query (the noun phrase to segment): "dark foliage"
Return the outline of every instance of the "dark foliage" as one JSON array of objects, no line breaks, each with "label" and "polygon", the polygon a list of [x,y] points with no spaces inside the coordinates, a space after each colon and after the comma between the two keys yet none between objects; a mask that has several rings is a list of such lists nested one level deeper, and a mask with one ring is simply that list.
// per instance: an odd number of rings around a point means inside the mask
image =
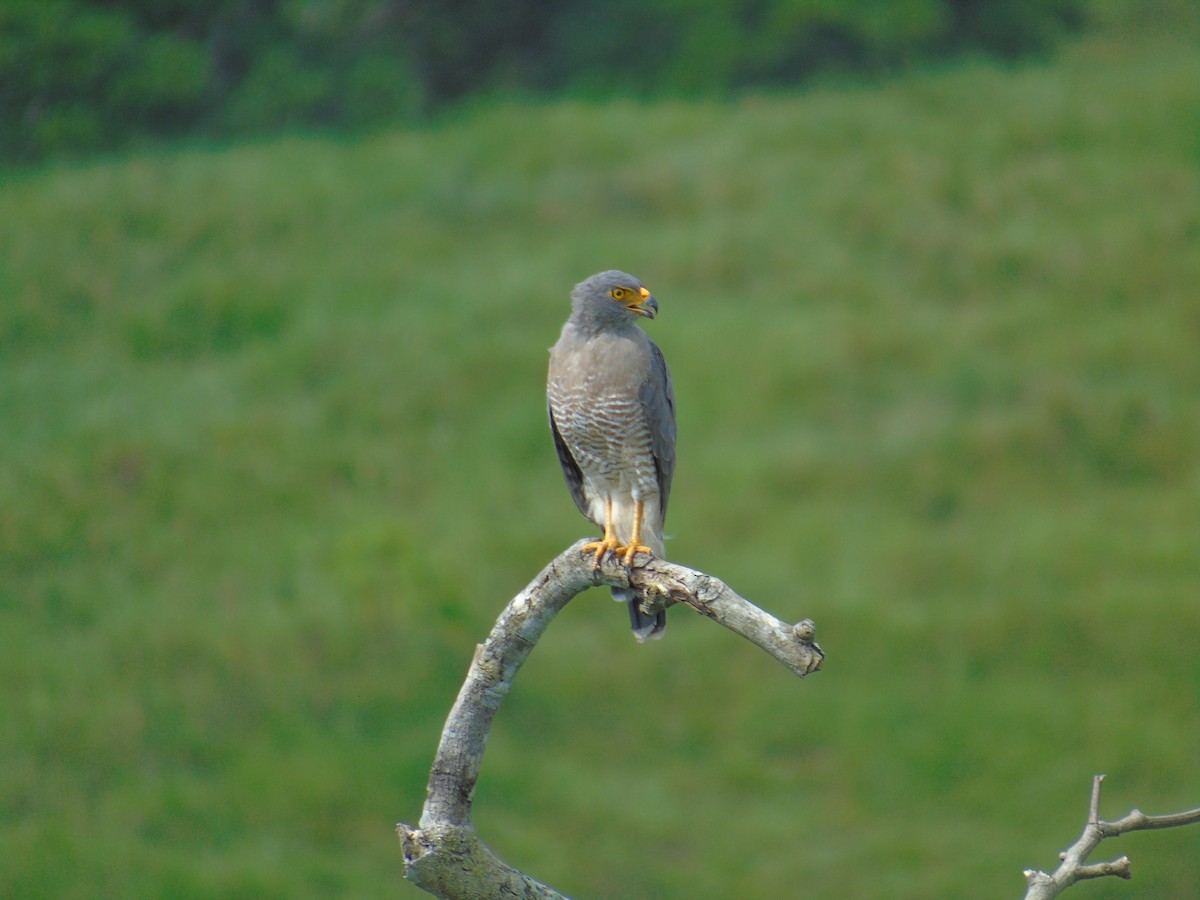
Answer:
[{"label": "dark foliage", "polygon": [[654,95],[718,95],[753,86],[794,84],[822,70],[883,71],[917,61],[975,50],[1009,57],[1048,50],[1064,34],[1083,25],[1082,0],[915,0],[909,3],[769,0],[617,0],[603,5],[582,0],[515,0],[502,4],[484,0],[7,0],[0,9],[0,158],[32,159],[59,152],[83,152],[120,145],[140,136],[247,134],[289,127],[354,127],[376,122],[414,120],[472,93],[501,89]]}]

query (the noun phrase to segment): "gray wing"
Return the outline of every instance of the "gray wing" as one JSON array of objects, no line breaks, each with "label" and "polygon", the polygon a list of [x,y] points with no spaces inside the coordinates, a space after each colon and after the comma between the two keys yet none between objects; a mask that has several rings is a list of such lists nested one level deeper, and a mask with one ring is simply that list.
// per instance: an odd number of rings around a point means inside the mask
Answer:
[{"label": "gray wing", "polygon": [[676,423],[674,390],[670,372],[661,350],[654,342],[650,341],[651,357],[650,376],[642,385],[639,392],[642,408],[651,429],[651,447],[655,462],[660,498],[660,508],[664,521],[666,513],[675,465]]},{"label": "gray wing", "polygon": [[590,512],[583,488],[583,475],[580,467],[569,450],[556,425],[552,407],[548,401],[547,410],[556,450],[563,471],[564,477],[576,506],[585,517],[591,520]]}]

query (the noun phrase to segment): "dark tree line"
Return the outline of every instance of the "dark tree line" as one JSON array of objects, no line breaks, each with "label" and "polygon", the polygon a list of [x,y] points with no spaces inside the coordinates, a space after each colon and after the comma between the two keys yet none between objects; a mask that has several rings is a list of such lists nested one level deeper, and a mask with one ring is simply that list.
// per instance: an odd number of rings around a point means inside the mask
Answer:
[{"label": "dark tree line", "polygon": [[1049,50],[1062,35],[1083,26],[1083,0],[661,0],[231,0],[0,0],[0,159],[23,159],[113,147],[144,136],[249,134],[295,127],[352,128],[387,121],[416,121],[469,95],[491,90],[604,95],[722,95],[757,86],[789,85],[829,70],[879,72],[924,60],[974,52],[1010,57]]}]

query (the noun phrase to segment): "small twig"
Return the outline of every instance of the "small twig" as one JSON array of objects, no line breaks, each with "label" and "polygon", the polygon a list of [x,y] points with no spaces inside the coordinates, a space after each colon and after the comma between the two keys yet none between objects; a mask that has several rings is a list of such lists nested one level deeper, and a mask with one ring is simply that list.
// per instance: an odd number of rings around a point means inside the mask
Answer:
[{"label": "small twig", "polygon": [[1093,777],[1093,782],[1087,822],[1089,826],[1094,826],[1099,824],[1099,805],[1104,775],[1100,774]]},{"label": "small twig", "polygon": [[1128,880],[1132,878],[1130,867],[1130,859],[1126,856],[1122,856],[1116,860],[1105,863],[1084,865],[1077,868],[1076,873],[1076,880],[1081,880],[1097,878],[1108,876],[1115,876]]},{"label": "small twig", "polygon": [[1122,818],[1113,822],[1100,822],[1103,837],[1116,836],[1133,831],[1170,828],[1200,823],[1200,807],[1178,813],[1149,816],[1135,809]]},{"label": "small twig", "polygon": [[1200,808],[1173,814],[1148,816],[1136,809],[1116,821],[1107,822],[1099,818],[1099,806],[1103,775],[1094,776],[1087,823],[1079,839],[1059,856],[1062,862],[1052,875],[1039,870],[1024,870],[1028,887],[1024,900],[1048,900],[1055,897],[1077,881],[1110,876],[1128,879],[1132,877],[1130,861],[1126,855],[1108,863],[1086,864],[1087,858],[1103,839],[1134,831],[1176,827],[1200,822]]},{"label": "small twig", "polygon": [[580,541],[562,553],[504,609],[484,643],[478,646],[466,678],[445,725],[432,768],[423,812],[417,829],[401,823],[397,828],[404,854],[407,879],[418,887],[443,898],[494,897],[561,898],[555,890],[502,862],[477,837],[471,818],[471,807],[484,749],[493,719],[516,674],[555,615],[584,589],[600,584],[636,588],[649,612],[681,602],[750,640],[801,676],[819,670],[824,654],[814,639],[814,625],[809,619],[789,626],[750,603],[713,576],[658,559],[640,559],[632,570],[609,558],[596,567]]}]

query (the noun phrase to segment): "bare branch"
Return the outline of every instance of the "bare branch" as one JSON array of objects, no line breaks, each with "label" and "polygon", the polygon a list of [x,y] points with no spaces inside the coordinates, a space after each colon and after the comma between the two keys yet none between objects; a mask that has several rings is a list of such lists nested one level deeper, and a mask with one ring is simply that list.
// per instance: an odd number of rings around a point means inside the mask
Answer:
[{"label": "bare branch", "polygon": [[628,572],[621,563],[609,558],[603,562],[597,574],[600,583],[619,587],[629,585],[637,589],[643,598],[643,609],[649,612],[678,603],[686,605],[755,644],[801,677],[820,669],[824,653],[814,641],[815,625],[809,618],[794,624],[783,623],[739,595],[720,580],[710,575],[663,560],[655,558]]},{"label": "bare branch", "polygon": [[1087,824],[1091,826],[1097,825],[1099,821],[1099,807],[1102,787],[1104,776],[1100,775],[1094,776],[1088,814]]},{"label": "bare branch", "polygon": [[484,643],[478,646],[466,678],[445,725],[432,768],[426,800],[418,828],[400,824],[397,828],[405,858],[407,880],[444,899],[497,896],[521,898],[559,898],[561,894],[502,862],[477,837],[471,818],[471,807],[486,741],[493,719],[516,674],[555,615],[574,597],[590,586],[605,585],[636,588],[649,611],[681,602],[750,640],[801,676],[819,670],[823,656],[810,619],[789,626],[750,603],[713,576],[658,559],[650,559],[630,570],[616,560],[606,559],[596,568],[579,541],[551,562],[502,612]]},{"label": "bare branch", "polygon": [[1076,871],[1076,880],[1081,880],[1111,876],[1115,876],[1128,880],[1132,878],[1130,867],[1130,861],[1127,856],[1123,856],[1111,862],[1097,864],[1081,865]]},{"label": "bare branch", "polygon": [[1133,810],[1124,817],[1114,822],[1101,822],[1100,826],[1104,837],[1116,836],[1133,831],[1171,828],[1200,822],[1200,807],[1178,813],[1148,816],[1136,809]]},{"label": "bare branch", "polygon": [[1047,900],[1057,896],[1076,881],[1111,876],[1128,879],[1132,877],[1129,858],[1125,856],[1111,862],[1096,864],[1086,864],[1087,857],[1106,837],[1115,837],[1133,831],[1176,827],[1200,822],[1200,808],[1173,814],[1148,816],[1135,809],[1122,818],[1110,823],[1099,818],[1099,806],[1103,775],[1094,776],[1087,823],[1079,839],[1060,855],[1062,862],[1052,875],[1038,870],[1024,870],[1028,888],[1024,900]]}]

